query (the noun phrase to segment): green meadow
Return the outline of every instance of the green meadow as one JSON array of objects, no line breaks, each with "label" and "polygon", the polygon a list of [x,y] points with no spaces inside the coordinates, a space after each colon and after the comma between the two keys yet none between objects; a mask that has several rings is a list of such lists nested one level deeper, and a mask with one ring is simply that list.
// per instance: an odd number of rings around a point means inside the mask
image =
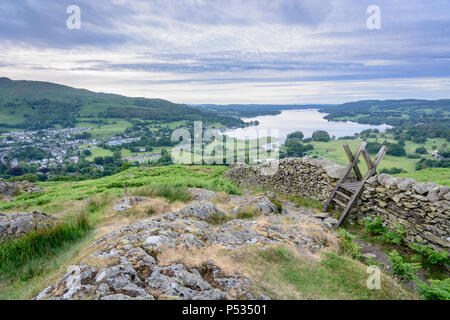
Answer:
[{"label": "green meadow", "polygon": [[83,201],[88,199],[93,196],[101,196],[105,195],[114,196],[124,195],[124,186],[130,191],[136,188],[159,185],[180,188],[192,188],[190,187],[203,188],[219,191],[225,191],[232,194],[238,194],[239,190],[237,186],[228,180],[222,177],[222,173],[226,171],[228,167],[222,166],[180,166],[175,165],[164,167],[138,168],[134,167],[115,175],[94,180],[89,180],[77,182],[41,182],[37,184],[46,191],[42,193],[22,194],[9,202],[0,202],[0,211],[35,210],[42,210],[51,214],[63,211],[67,205],[67,201]]},{"label": "green meadow", "polygon": [[[323,158],[327,158],[342,165],[348,165],[348,159],[343,148],[344,143],[349,145],[353,152],[355,152],[360,144],[362,140],[333,140],[328,142],[311,142],[315,149],[310,151],[311,155]],[[383,169],[400,168],[408,172],[408,174],[416,172],[416,164],[419,159],[413,159],[406,157],[401,157],[386,155],[383,159],[379,166],[379,169]],[[406,141],[405,149],[408,154],[414,154],[416,149],[422,146],[427,149],[428,154],[422,155],[421,156],[427,159],[432,159],[431,152],[435,150],[431,149],[434,146],[438,148],[447,143],[445,139],[433,138],[435,139],[428,139],[425,144],[418,144],[411,141]],[[386,135],[386,138],[379,137],[378,139],[372,138],[366,140],[374,143],[377,139],[380,142],[386,141],[394,143],[396,142],[391,135]],[[360,168],[365,172],[367,168],[362,158],[360,161]],[[376,156],[375,155],[371,155],[372,159]]]}]

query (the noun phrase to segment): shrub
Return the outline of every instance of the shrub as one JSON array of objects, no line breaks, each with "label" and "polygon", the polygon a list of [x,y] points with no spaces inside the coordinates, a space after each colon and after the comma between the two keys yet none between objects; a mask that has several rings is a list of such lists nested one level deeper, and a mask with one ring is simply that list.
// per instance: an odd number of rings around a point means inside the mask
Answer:
[{"label": "shrub", "polygon": [[355,237],[357,236],[353,235],[346,230],[341,228],[338,229],[339,250],[339,254],[351,256],[354,259],[362,260],[362,256],[360,252],[360,248],[358,244],[354,242]]},{"label": "shrub", "polygon": [[421,256],[420,257],[424,260],[424,262],[430,266],[441,268],[443,268],[449,264],[449,258],[448,253],[445,249],[440,252],[436,251],[425,245],[409,244],[407,245]]},{"label": "shrub", "polygon": [[40,179],[39,178],[36,174],[27,174],[17,177],[10,178],[9,181],[15,182],[18,181],[23,181],[36,182]]},{"label": "shrub", "polygon": [[389,174],[393,175],[402,173],[406,173],[407,172],[403,169],[394,167],[392,168],[384,168],[379,171],[381,173]]},{"label": "shrub", "polygon": [[450,278],[443,280],[430,280],[430,285],[428,285],[424,282],[420,281],[419,279],[415,279],[415,282],[420,292],[425,300],[450,300]]},{"label": "shrub", "polygon": [[416,148],[415,152],[418,154],[426,154],[427,152],[426,148],[424,147],[420,147]]},{"label": "shrub", "polygon": [[420,269],[421,265],[420,263],[411,263],[407,262],[405,258],[399,253],[395,250],[393,250],[388,256],[388,257],[392,264],[392,269],[394,273],[400,276],[404,279],[413,279],[414,276],[416,272]]},{"label": "shrub", "polygon": [[366,230],[371,233],[376,235],[380,235],[386,232],[387,228],[384,226],[383,225],[383,221],[381,218],[377,217],[375,218],[365,218],[363,221]]},{"label": "shrub", "polygon": [[283,208],[282,203],[282,202],[276,199],[272,198],[270,198],[270,201],[276,206],[279,213],[282,213]]},{"label": "shrub", "polygon": [[390,229],[384,232],[380,237],[384,240],[388,242],[400,245],[404,244],[404,238],[407,233],[407,230],[401,225],[397,225],[394,230]]}]

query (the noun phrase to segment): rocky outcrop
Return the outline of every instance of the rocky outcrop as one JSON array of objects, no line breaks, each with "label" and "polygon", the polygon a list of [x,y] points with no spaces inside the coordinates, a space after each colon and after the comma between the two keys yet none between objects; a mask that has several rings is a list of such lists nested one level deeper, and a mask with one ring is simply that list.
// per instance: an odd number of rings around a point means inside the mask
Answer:
[{"label": "rocky outcrop", "polygon": [[[365,187],[361,197],[357,202],[352,212],[352,216],[360,221],[365,217],[374,215],[381,218],[391,228],[401,225],[405,227],[408,233],[406,237],[406,242],[425,244],[429,245],[436,249],[448,249],[450,245],[450,188],[432,183],[416,183],[413,179],[397,178],[383,173],[370,179]],[[275,175],[266,176],[261,173],[271,164],[254,166],[242,165],[236,166],[223,175],[243,186],[262,186],[281,193],[294,193],[320,200],[326,200],[336,183],[338,178],[342,176],[345,168],[335,164],[328,160],[305,158],[293,158],[280,160],[278,170]]]},{"label": "rocky outcrop", "polygon": [[217,193],[213,191],[204,189],[196,188],[192,188],[188,189],[191,194],[192,200],[199,201],[209,200],[213,200],[217,198]]},{"label": "rocky outcrop", "polygon": [[[321,219],[313,217],[313,213],[307,210],[303,211],[288,212],[284,215],[268,213],[253,220],[244,220],[234,219],[228,203],[223,204],[223,208],[219,208],[211,202],[204,201],[193,203],[180,210],[121,227],[101,237],[91,245],[92,254],[79,265],[71,267],[59,281],[39,294],[36,299],[58,299],[141,300],[167,299],[206,300],[241,299],[269,299],[263,294],[255,291],[251,280],[240,272],[238,264],[231,264],[236,269],[226,271],[216,263],[211,261],[211,256],[203,254],[201,250],[217,250],[221,255],[232,259],[251,246],[259,248],[280,244],[285,244],[296,247],[300,251],[315,252],[328,244],[328,230]],[[207,222],[211,216],[218,213],[230,215],[231,220],[221,225],[212,225]],[[242,205],[248,202],[270,202],[267,198],[261,197],[252,198],[232,196],[234,202]],[[200,252],[195,263],[187,262],[178,256],[168,261],[167,256],[172,249],[177,254],[185,254],[190,257]]]},{"label": "rocky outcrop", "polygon": [[13,182],[2,179],[0,179],[0,197],[11,197],[16,195],[20,193],[21,192],[26,192],[30,193],[34,192],[38,192],[42,191],[41,189],[32,183],[26,181],[18,182]]},{"label": "rocky outcrop", "polygon": [[345,167],[344,167],[325,159],[314,159],[310,157],[302,158],[289,158],[279,160],[278,167],[274,175],[266,175],[265,173],[270,164],[265,164],[254,166],[240,164],[233,167],[223,175],[242,186],[262,186],[281,193],[296,193],[316,199],[321,200],[325,200],[337,181],[345,172]]},{"label": "rocky outcrop", "polygon": [[53,225],[56,218],[39,211],[34,211],[30,213],[25,212],[8,215],[6,214],[0,213],[0,239],[12,238],[22,236],[34,230],[41,228],[45,228],[49,227]]},{"label": "rocky outcrop", "polygon": [[18,188],[17,187],[16,183],[7,181],[3,179],[0,179],[0,195],[3,196],[10,196],[14,194]]},{"label": "rocky outcrop", "polygon": [[142,202],[149,200],[149,198],[137,196],[131,196],[129,197],[125,197],[115,203],[114,202],[113,210],[119,212],[124,212],[129,209],[134,208],[132,207]]}]

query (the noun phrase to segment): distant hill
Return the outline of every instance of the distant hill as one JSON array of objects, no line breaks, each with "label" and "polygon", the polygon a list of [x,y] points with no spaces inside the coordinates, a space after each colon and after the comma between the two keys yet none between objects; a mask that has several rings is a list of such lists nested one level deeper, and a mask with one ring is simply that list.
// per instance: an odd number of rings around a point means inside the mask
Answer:
[{"label": "distant hill", "polygon": [[114,94],[98,93],[82,89],[77,89],[67,86],[47,82],[29,81],[16,81],[6,78],[0,78],[0,127],[5,128],[28,129],[41,129],[59,127],[72,127],[81,121],[93,122],[108,119],[135,119],[167,122],[185,120],[199,120],[212,123],[219,123],[229,126],[243,126],[243,121],[234,117],[224,115],[219,117],[217,113],[198,109],[187,105],[177,104],[162,99],[131,98]]},{"label": "distant hill", "polygon": [[227,105],[205,104],[199,105],[192,105],[201,110],[216,112],[222,115],[225,115],[241,117],[255,117],[265,115],[275,115],[280,114],[282,110],[307,109],[326,109],[334,105],[315,104],[311,105],[294,105],[250,104],[231,104]]},{"label": "distant hill", "polygon": [[320,111],[328,114],[325,118],[329,120],[351,120],[366,124],[387,124],[396,126],[400,126],[420,124],[434,124],[448,126],[450,122],[450,99],[438,100],[417,100],[409,99],[407,100],[367,100],[347,103],[326,108],[322,108]]}]

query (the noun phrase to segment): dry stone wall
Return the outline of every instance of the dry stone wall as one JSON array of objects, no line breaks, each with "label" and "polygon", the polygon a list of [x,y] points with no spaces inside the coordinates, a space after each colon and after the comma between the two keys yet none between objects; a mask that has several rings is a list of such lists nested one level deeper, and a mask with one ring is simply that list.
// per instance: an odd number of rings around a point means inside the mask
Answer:
[{"label": "dry stone wall", "polygon": [[412,179],[397,178],[385,174],[381,174],[370,179],[366,185],[362,194],[351,214],[360,221],[366,216],[371,215],[381,217],[388,227],[393,229],[400,225],[404,227],[408,232],[406,238],[407,242],[413,243],[426,244],[430,245],[436,249],[449,249],[450,245],[450,188],[445,186],[440,186],[434,183],[417,183]]},{"label": "dry stone wall", "polygon": [[333,189],[335,184],[344,173],[345,167],[341,166],[326,159],[313,159],[308,156],[303,158],[292,158],[282,159],[277,162],[278,169],[274,175],[265,175],[271,165],[269,164],[263,164],[255,166],[251,166],[243,164],[236,165],[226,172],[225,176],[242,186],[261,186],[280,193],[295,193],[315,199],[320,200],[325,200]]},{"label": "dry stone wall", "polygon": [[[351,213],[350,218],[361,222],[364,217],[373,216],[381,217],[388,227],[393,228],[399,225],[404,226],[408,233],[405,240],[410,243],[426,244],[436,249],[450,249],[450,188],[432,183],[417,183],[412,179],[394,177],[385,174],[381,174],[369,179],[362,194]],[[309,157],[303,158],[289,158],[278,161],[278,169],[274,175],[268,176],[263,174],[270,164],[264,164],[256,166],[240,165],[234,166],[224,175],[242,186],[261,186],[282,193],[294,193],[320,200],[326,200],[340,177],[344,174],[345,168],[325,159],[313,159]]]}]

